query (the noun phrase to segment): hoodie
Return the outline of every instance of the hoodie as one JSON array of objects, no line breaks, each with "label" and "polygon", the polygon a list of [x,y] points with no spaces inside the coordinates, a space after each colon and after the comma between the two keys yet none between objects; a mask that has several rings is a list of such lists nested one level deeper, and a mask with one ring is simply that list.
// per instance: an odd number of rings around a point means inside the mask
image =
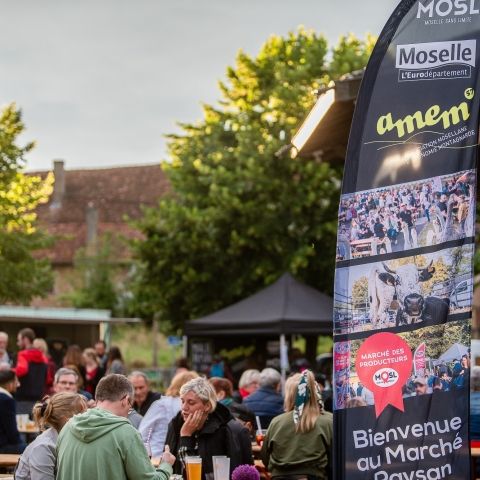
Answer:
[{"label": "hoodie", "polygon": [[29,348],[18,352],[16,365],[14,369],[18,378],[20,379],[20,385],[15,395],[16,399],[20,401],[36,401],[43,396],[47,378],[48,365],[48,361],[44,354],[39,350],[34,348]]},{"label": "hoodie", "polygon": [[57,480],[134,480],[168,480],[173,468],[167,463],[162,463],[157,469],[152,466],[141,438],[139,434],[126,418],[115,415],[108,411],[98,408],[93,408],[71,418],[63,428],[58,438],[57,449],[58,460],[57,465]]}]

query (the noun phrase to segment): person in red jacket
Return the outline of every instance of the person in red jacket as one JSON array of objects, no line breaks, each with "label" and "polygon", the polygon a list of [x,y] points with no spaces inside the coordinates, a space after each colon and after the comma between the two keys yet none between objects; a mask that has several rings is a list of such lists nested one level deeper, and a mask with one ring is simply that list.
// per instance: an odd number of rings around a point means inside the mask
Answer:
[{"label": "person in red jacket", "polygon": [[17,413],[22,414],[26,413],[31,414],[34,403],[42,398],[48,370],[48,361],[45,355],[39,349],[33,348],[33,342],[35,338],[35,334],[33,330],[29,328],[25,328],[20,330],[17,336],[17,345],[20,350],[17,355],[15,366],[15,371],[20,383],[15,395],[17,402]]}]

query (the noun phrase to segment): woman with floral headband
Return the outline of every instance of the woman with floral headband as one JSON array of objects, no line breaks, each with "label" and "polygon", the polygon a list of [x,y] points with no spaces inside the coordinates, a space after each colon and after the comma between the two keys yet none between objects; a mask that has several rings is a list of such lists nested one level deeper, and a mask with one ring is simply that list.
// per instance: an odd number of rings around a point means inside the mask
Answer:
[{"label": "woman with floral headband", "polygon": [[34,440],[25,450],[20,458],[15,474],[15,480],[55,480],[56,452],[56,443],[58,434],[68,420],[74,415],[85,411],[87,408],[86,400],[83,396],[76,393],[68,392],[61,392],[50,397],[46,397],[41,401],[36,403],[33,409],[33,418],[40,429],[45,431]]},{"label": "woman with floral headband", "polygon": [[311,371],[306,370],[301,374],[296,374],[287,379],[285,386],[285,400],[284,405],[285,413],[274,418],[269,427],[263,443],[261,454],[264,463],[274,480],[327,480],[331,475],[330,455],[332,446],[333,418],[331,413],[324,411],[320,389]]}]

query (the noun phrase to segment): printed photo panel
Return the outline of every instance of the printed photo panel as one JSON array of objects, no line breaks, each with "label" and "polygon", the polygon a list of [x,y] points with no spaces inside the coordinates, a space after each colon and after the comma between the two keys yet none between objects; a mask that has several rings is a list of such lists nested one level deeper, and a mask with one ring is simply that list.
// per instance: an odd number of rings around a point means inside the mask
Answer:
[{"label": "printed photo panel", "polygon": [[449,315],[466,314],[470,312],[473,292],[472,264],[473,243],[461,246],[430,253],[390,260],[351,266],[337,269],[335,277],[334,312],[334,335],[340,335],[417,325],[421,327],[427,325],[445,323]]},{"label": "printed photo panel", "polygon": [[337,261],[352,260],[440,244],[469,237],[474,235],[475,216],[476,182],[474,169],[441,176],[418,181],[342,195],[339,210],[339,223],[337,241]]}]

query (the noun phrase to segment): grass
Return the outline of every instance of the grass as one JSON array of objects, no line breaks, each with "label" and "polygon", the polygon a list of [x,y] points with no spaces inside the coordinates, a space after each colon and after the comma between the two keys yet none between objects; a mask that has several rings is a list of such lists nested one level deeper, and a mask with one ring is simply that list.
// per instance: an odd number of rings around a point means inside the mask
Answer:
[{"label": "grass", "polygon": [[[152,367],[153,361],[153,340],[151,328],[143,324],[130,325],[120,324],[115,324],[112,329],[112,345],[117,345],[120,349],[127,367],[132,368],[148,368]],[[172,367],[176,359],[181,356],[181,348],[168,345],[166,337],[158,332],[157,337],[158,350],[157,363],[158,367]]]}]

